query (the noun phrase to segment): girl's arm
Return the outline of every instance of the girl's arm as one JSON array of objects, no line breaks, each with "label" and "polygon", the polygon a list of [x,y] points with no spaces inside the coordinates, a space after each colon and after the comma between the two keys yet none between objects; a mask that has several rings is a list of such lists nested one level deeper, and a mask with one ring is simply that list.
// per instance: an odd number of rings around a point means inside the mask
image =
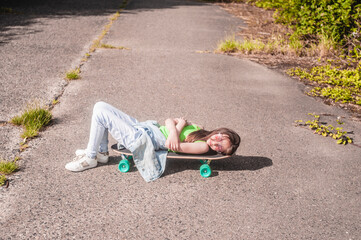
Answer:
[{"label": "girl's arm", "polygon": [[165,125],[169,132],[168,138],[167,138],[165,146],[173,151],[178,151],[180,143],[179,139],[179,135],[180,131],[179,132],[176,126],[176,123],[174,119],[168,118],[170,119],[166,119],[165,124]]},{"label": "girl's arm", "polygon": [[187,120],[186,120],[182,117],[180,118],[175,118],[174,120],[176,124],[176,128],[178,132],[178,137],[179,135],[185,126],[187,126]]},{"label": "girl's arm", "polygon": [[193,154],[203,154],[208,152],[209,151],[209,147],[207,143],[205,142],[200,142],[192,143],[182,142],[180,144],[178,152]]},{"label": "girl's arm", "polygon": [[169,134],[165,146],[173,151],[179,151],[180,143],[179,136],[184,127],[187,125],[187,120],[186,120],[183,118],[178,118],[172,119],[170,118],[165,121],[166,128],[169,130]]}]

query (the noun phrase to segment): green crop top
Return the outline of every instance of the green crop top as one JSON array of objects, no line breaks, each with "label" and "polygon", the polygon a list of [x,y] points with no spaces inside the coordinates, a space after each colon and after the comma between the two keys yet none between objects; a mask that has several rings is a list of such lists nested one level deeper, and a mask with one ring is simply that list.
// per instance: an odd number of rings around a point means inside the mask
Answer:
[{"label": "green crop top", "polygon": [[[197,131],[201,129],[201,128],[195,125],[186,125],[182,130],[179,137],[181,142],[183,142],[189,134],[195,131]],[[165,127],[167,126],[160,126],[160,130],[167,139],[170,131]]]}]

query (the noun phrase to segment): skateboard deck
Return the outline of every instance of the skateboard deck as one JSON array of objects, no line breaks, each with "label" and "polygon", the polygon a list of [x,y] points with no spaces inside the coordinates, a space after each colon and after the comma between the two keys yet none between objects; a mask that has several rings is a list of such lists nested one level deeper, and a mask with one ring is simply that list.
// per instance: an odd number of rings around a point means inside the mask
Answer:
[{"label": "skateboard deck", "polygon": [[[217,160],[229,158],[232,156],[228,155],[223,155],[219,153],[215,154],[188,154],[184,153],[168,152],[167,157],[167,158],[172,159],[189,159],[200,160],[202,164],[200,168],[200,173],[202,177],[209,177],[211,174],[211,169],[209,165],[213,160]],[[128,172],[130,168],[130,164],[129,161],[130,159],[131,161],[133,153],[126,149],[118,149],[117,144],[115,144],[111,146],[111,148],[114,152],[121,155],[122,159],[119,164],[118,169],[122,172]]]}]

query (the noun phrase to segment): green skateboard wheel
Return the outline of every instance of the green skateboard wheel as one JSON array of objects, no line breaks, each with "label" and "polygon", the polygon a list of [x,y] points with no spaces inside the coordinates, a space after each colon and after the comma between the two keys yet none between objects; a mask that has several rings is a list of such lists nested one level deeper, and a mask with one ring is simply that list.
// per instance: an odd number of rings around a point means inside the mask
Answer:
[{"label": "green skateboard wheel", "polygon": [[200,168],[200,173],[202,177],[206,178],[210,176],[211,174],[211,169],[209,165],[207,164],[203,164]]},{"label": "green skateboard wheel", "polygon": [[118,167],[119,171],[124,172],[122,173],[128,172],[130,168],[130,164],[128,160],[126,159],[124,159],[120,161]]}]

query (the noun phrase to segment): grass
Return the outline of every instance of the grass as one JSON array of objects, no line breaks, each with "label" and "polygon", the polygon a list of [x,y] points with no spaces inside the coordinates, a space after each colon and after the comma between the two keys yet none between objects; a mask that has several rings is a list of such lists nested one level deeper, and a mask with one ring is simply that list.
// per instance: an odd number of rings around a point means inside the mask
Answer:
[{"label": "grass", "polygon": [[66,79],[71,80],[75,80],[80,79],[80,68],[75,68],[77,69],[70,70],[70,71],[66,73]]},{"label": "grass", "polygon": [[0,160],[0,186],[2,186],[6,183],[7,179],[6,175],[13,174],[11,173],[18,171],[19,169],[19,165],[17,164],[17,160],[20,158],[16,157],[13,161],[8,161],[1,159]]},{"label": "grass", "polygon": [[5,183],[7,179],[5,175],[1,175],[0,173],[0,186],[3,186]]},{"label": "grass", "polygon": [[229,53],[236,52],[238,51],[240,46],[240,42],[235,40],[234,36],[230,38],[225,39],[227,40],[222,41],[218,44],[218,48],[217,50],[221,52]]},{"label": "grass", "polygon": [[319,55],[319,57],[328,57],[338,52],[336,49],[336,42],[332,39],[324,35],[320,35],[322,36],[319,36],[319,40],[318,44],[315,44],[311,45],[311,51],[315,52],[311,55]]},{"label": "grass", "polygon": [[258,39],[246,39],[242,41],[237,41],[232,37],[225,40],[219,43],[217,51],[220,52],[230,53],[234,53],[239,52],[245,54],[261,53],[265,53],[275,55],[279,54],[286,55],[289,51],[293,51],[291,45],[287,44],[285,40],[280,37],[273,37],[269,39],[265,42]]},{"label": "grass", "polygon": [[18,164],[17,164],[16,160],[11,161],[1,160],[0,161],[0,173],[6,175],[8,175],[18,170],[19,168]]},{"label": "grass", "polygon": [[21,136],[24,140],[35,137],[38,135],[39,130],[50,123],[52,116],[51,112],[48,109],[40,107],[38,104],[32,104],[34,105],[29,105],[25,111],[20,115],[13,117],[10,121],[13,125],[23,126],[24,130]]},{"label": "grass", "polygon": [[54,99],[53,98],[52,103],[53,106],[59,103],[59,99]]},{"label": "grass", "polygon": [[[298,39],[293,37],[291,37],[288,44],[290,49],[292,49],[292,50],[291,53],[292,51],[295,55],[299,56],[302,56],[302,54],[304,47],[303,43]],[[310,54],[306,54],[304,55],[308,55]]]},{"label": "grass", "polygon": [[24,150],[26,149],[30,146],[25,142],[21,142],[20,145],[20,150],[19,148],[20,152],[26,151]]},{"label": "grass", "polygon": [[307,48],[304,47],[305,44],[303,42],[296,38],[285,39],[284,37],[280,36],[272,36],[266,40],[247,38],[241,41],[236,41],[234,35],[233,37],[229,37],[219,43],[216,51],[226,53],[231,53],[256,54],[263,53],[274,55],[284,55],[307,56],[313,56],[322,57],[329,56],[335,54],[334,46],[334,42],[326,38],[322,37],[318,44],[313,43]]},{"label": "grass", "polygon": [[249,39],[251,40],[249,40],[247,39],[240,43],[239,46],[238,50],[242,52],[243,53],[249,54],[250,53],[257,53],[262,51],[266,51],[266,44],[258,40]]},{"label": "grass", "polygon": [[104,44],[104,43],[100,45],[100,48],[111,49],[117,49],[121,50],[125,49],[127,50],[128,48],[121,46],[117,46],[119,47],[108,44]]}]

